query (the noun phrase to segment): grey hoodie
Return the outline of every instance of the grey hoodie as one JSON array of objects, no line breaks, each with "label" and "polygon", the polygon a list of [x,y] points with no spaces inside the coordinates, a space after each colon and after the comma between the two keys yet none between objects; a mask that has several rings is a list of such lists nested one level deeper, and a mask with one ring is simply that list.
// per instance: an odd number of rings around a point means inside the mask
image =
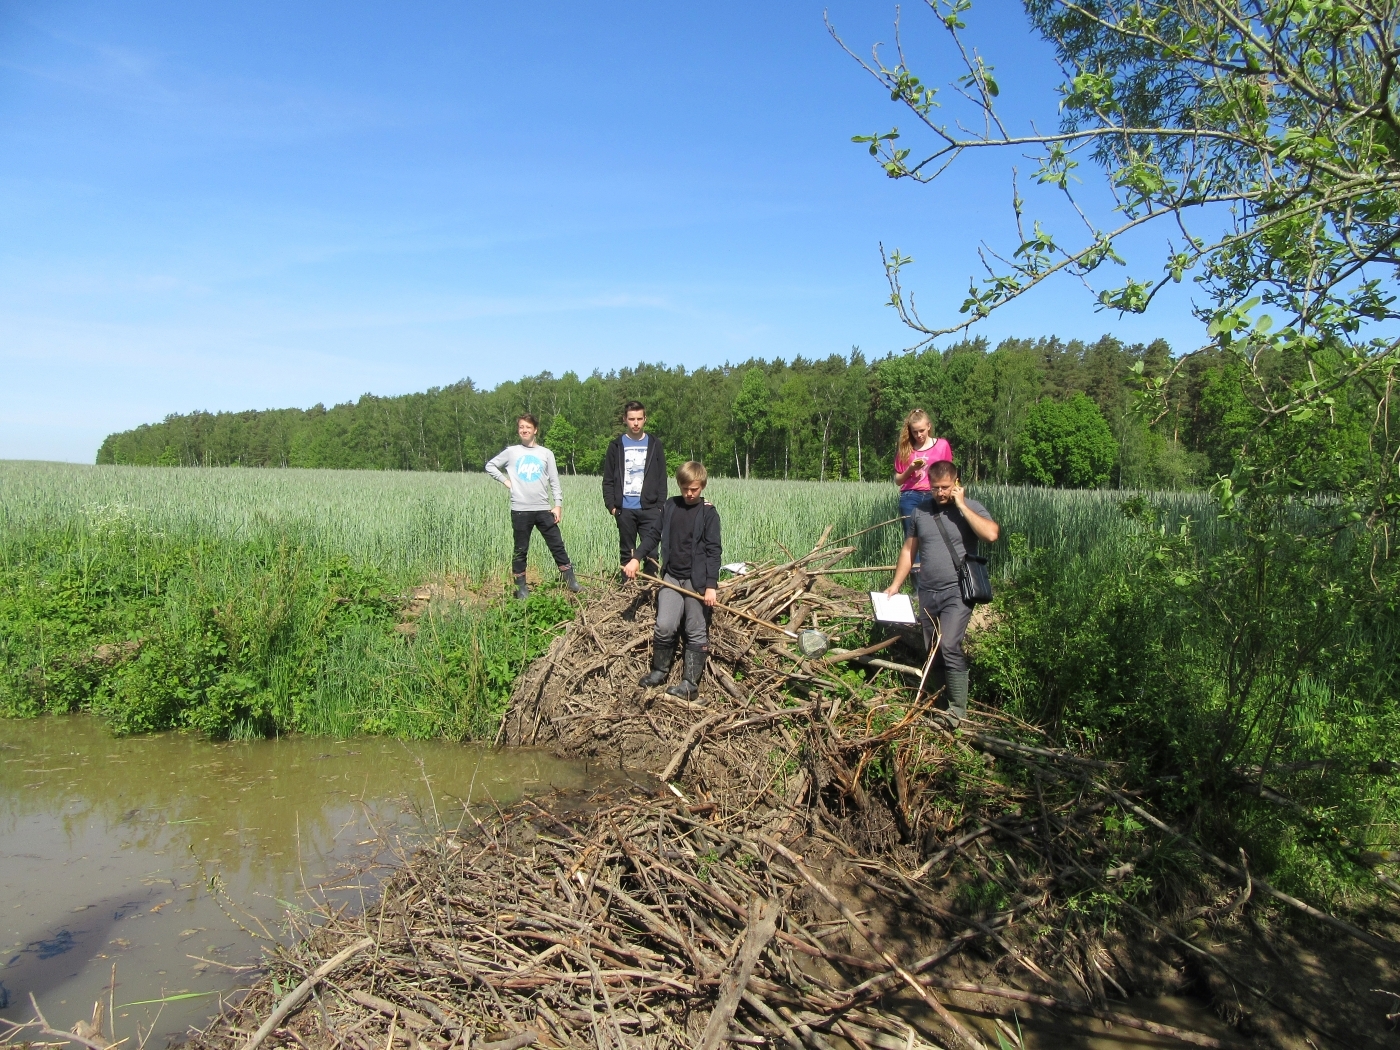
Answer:
[{"label": "grey hoodie", "polygon": [[551,509],[550,492],[552,487],[553,502],[562,506],[562,493],[554,455],[550,450],[538,445],[529,447],[517,444],[508,447],[486,463],[486,472],[497,481],[509,482],[511,491],[510,507],[512,511],[542,511]]}]

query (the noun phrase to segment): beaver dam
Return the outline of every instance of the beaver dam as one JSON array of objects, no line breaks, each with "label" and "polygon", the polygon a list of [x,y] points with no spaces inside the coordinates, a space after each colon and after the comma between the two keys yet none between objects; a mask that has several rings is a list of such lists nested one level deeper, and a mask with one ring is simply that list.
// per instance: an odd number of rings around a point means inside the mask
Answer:
[{"label": "beaver dam", "polygon": [[[1366,930],[1296,901],[1250,874],[1245,857],[1217,858],[1166,825],[1118,765],[1053,746],[1038,729],[981,709],[952,733],[931,716],[938,699],[917,689],[916,650],[871,633],[863,594],[840,586],[837,566],[855,550],[823,539],[810,554],[723,581],[712,631],[712,659],[695,703],[635,685],[648,666],[654,596],[643,585],[609,589],[581,603],[572,622],[517,684],[500,739],[655,773],[650,787],[618,788],[552,807],[530,801],[441,827],[382,884],[379,898],[357,915],[325,904],[298,917],[294,939],[192,1044],[202,1050],[421,1050],[515,1050],[524,1046],[622,1048],[769,1046],[799,1050],[1017,1047],[1112,1036],[1114,1046],[1389,1045],[1385,1014],[1397,1008],[1368,990],[1396,989],[1391,961],[1399,949],[1377,917]],[[39,1017],[9,1039],[108,1047],[102,1019],[70,1033]],[[1215,1009],[1150,1020],[1152,997],[1184,990]],[[805,660],[790,632],[815,626],[844,648]]]}]

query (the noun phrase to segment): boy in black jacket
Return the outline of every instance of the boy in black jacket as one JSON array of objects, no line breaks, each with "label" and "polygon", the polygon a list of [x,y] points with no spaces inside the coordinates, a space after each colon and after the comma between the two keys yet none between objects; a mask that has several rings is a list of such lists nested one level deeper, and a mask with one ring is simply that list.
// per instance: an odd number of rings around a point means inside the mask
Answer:
[{"label": "boy in black jacket", "polygon": [[[626,565],[633,557],[639,535],[644,534],[648,524],[659,515],[661,505],[666,497],[666,462],[660,437],[645,432],[645,408],[636,400],[625,403],[623,416],[626,430],[609,444],[605,454],[602,485],[605,507],[614,515],[619,534],[620,564]],[[656,562],[648,559],[644,568],[649,575],[656,575]]]},{"label": "boy in black jacket", "polygon": [[722,558],[720,522],[715,506],[701,497],[708,478],[704,465],[690,460],[677,469],[676,479],[682,495],[664,501],[658,521],[652,521],[642,539],[642,546],[622,569],[629,580],[636,577],[640,559],[646,559],[660,547],[665,581],[703,595],[700,599],[664,587],[658,592],[651,672],[638,683],[651,688],[667,680],[675,652],[677,632],[684,620],[686,639],[682,681],[666,691],[685,700],[696,696],[708,655],[708,625],[717,597],[718,576]]}]

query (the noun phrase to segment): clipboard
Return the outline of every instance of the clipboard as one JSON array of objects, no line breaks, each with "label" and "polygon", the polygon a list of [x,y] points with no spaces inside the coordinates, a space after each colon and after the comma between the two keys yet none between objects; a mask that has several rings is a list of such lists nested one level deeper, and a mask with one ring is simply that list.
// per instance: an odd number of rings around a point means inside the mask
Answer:
[{"label": "clipboard", "polygon": [[871,600],[874,619],[878,624],[899,627],[914,627],[918,625],[918,620],[913,608],[909,595],[901,593],[891,596],[879,591],[868,592]]}]

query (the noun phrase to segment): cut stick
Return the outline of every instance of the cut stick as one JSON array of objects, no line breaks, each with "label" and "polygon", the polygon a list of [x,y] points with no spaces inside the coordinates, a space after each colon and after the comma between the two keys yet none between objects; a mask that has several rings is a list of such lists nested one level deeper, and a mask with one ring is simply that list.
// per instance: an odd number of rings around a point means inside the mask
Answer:
[{"label": "cut stick", "polygon": [[723,710],[706,717],[694,724],[659,775],[661,781],[669,781],[680,769],[694,746],[709,727],[728,717],[732,717],[733,711]]},{"label": "cut stick", "polygon": [[388,1017],[396,1017],[406,1025],[423,1031],[430,1031],[434,1026],[428,1017],[410,1008],[399,1005],[359,989],[353,989],[348,992],[350,998],[357,1003]]},{"label": "cut stick", "polygon": [[524,1031],[499,1041],[479,1044],[475,1050],[519,1050],[536,1042],[540,1037],[540,1033],[535,1031]]},{"label": "cut stick", "polygon": [[1018,743],[976,731],[970,731],[964,736],[968,742],[994,752],[998,748],[1070,763],[1076,765],[1099,769],[1111,769],[1122,764],[1089,759],[1062,752]]},{"label": "cut stick", "polygon": [[936,866],[976,839],[994,830],[990,824],[985,824],[974,830],[966,833],[928,858],[911,876],[912,881],[916,881],[920,879]]},{"label": "cut stick", "polygon": [[761,902],[752,902],[749,909],[749,920],[741,950],[721,982],[721,988],[715,1007],[696,1050],[716,1050],[723,1040],[762,953],[774,936],[781,907],[776,899],[766,899]]},{"label": "cut stick", "polygon": [[[917,677],[921,674],[920,668],[909,665],[868,656],[859,656],[842,649],[834,649],[827,652],[832,662],[852,661],[879,668],[897,671],[909,675]],[[797,659],[789,654],[785,654],[790,659]]]},{"label": "cut stick", "polygon": [[374,945],[374,938],[366,936],[348,946],[325,962],[283,998],[259,1029],[243,1046],[241,1050],[255,1050],[276,1028],[310,993],[315,985],[358,953]]},{"label": "cut stick", "polygon": [[776,853],[782,856],[814,890],[839,911],[846,921],[920,997],[958,1037],[965,1044],[973,1050],[988,1050],[981,1040],[954,1017],[943,1003],[902,966],[887,948],[878,934],[866,927],[847,905],[809,871],[799,856],[766,835],[759,834],[757,838]]},{"label": "cut stick", "polygon": [[746,991],[741,994],[744,1001],[778,1031],[784,1043],[792,1050],[805,1050],[803,1043],[798,1038],[790,1026],[762,999]]},{"label": "cut stick", "polygon": [[[671,779],[679,770],[690,752],[710,727],[735,713],[731,710],[718,712],[703,719],[691,729],[668,763],[667,767],[658,775],[664,781]],[[815,705],[809,704],[797,707],[778,709],[749,717],[736,722],[719,726],[709,735],[718,736],[784,717],[809,714],[815,709]]]},{"label": "cut stick", "polygon": [[[713,608],[724,611],[767,629],[777,632],[786,636],[796,638],[796,634],[778,625],[728,605],[716,601]],[[639,578],[699,600],[704,601],[704,595],[684,587],[670,583],[663,579],[642,573],[638,573]]]},{"label": "cut stick", "polygon": [[855,650],[834,649],[829,651],[827,655],[822,658],[825,662],[840,662],[852,660],[862,657],[871,655],[893,644],[899,640],[899,636],[895,635],[885,639],[880,642]]},{"label": "cut stick", "polygon": [[92,1050],[109,1050],[129,1040],[124,1038],[118,1043],[109,1044],[96,1042],[81,1035],[56,1029],[51,1026],[40,1010],[33,992],[29,996],[37,1021],[26,1024],[17,1024],[6,1021],[6,1025],[11,1023],[16,1031],[23,1028],[38,1024],[42,1033],[60,1039],[80,1044]]}]

